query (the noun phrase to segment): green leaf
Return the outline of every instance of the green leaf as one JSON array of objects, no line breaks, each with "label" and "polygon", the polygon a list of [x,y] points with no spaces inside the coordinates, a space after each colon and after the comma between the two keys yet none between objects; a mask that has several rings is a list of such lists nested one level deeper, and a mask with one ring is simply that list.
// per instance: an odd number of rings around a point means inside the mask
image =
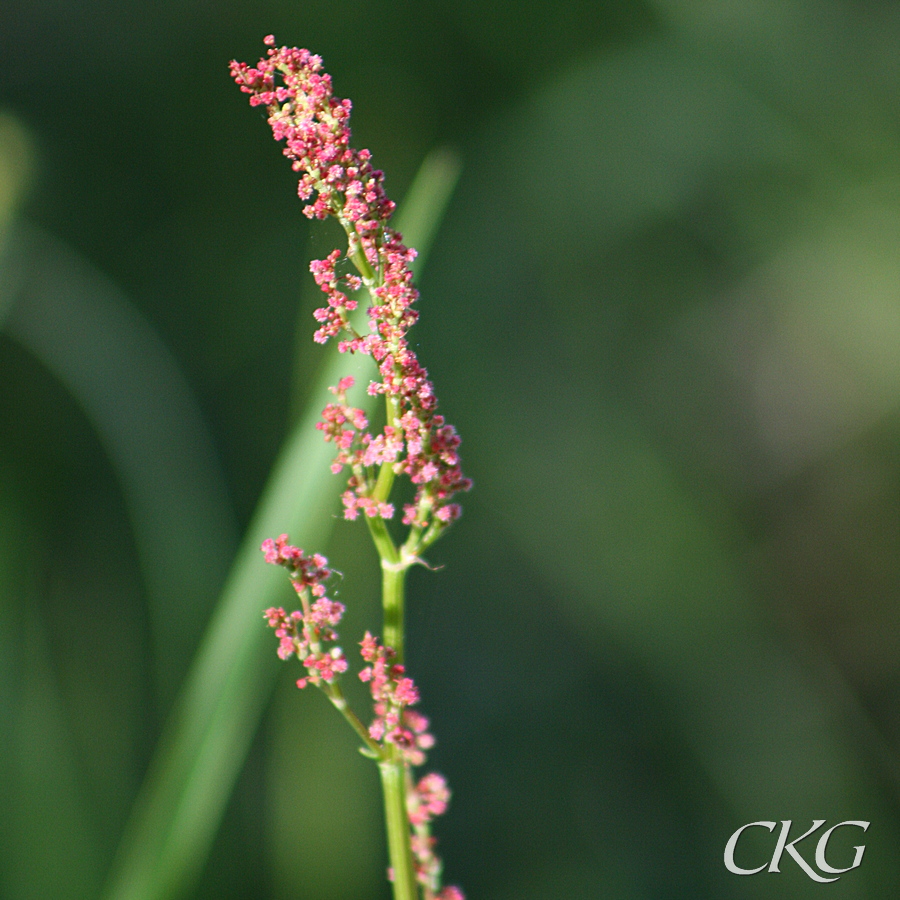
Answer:
[{"label": "green leaf", "polygon": [[[74,251],[36,226],[18,223],[10,235],[0,292],[0,307],[9,306],[4,330],[56,376],[83,408],[109,456],[126,500],[151,611],[152,641],[157,662],[156,683],[163,710],[168,708],[186,669],[237,543],[237,526],[212,440],[190,388],[165,343],[120,290]],[[204,541],[204,566],[196,564],[196,540]]]}]

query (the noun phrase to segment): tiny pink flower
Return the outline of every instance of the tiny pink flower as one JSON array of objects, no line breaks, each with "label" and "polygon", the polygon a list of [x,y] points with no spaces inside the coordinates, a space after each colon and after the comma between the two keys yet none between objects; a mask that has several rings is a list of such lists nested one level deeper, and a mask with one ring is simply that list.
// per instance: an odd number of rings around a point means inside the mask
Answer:
[{"label": "tiny pink flower", "polygon": [[462,892],[458,887],[452,886],[447,886],[437,896],[436,900],[465,900],[464,894]]}]

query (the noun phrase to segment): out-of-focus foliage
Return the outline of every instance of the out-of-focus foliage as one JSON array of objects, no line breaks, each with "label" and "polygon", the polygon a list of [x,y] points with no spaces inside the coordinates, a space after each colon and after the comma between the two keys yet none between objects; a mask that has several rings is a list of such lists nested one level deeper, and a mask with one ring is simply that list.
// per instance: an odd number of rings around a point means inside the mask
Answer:
[{"label": "out-of-focus foliage", "polygon": [[[226,74],[229,57],[253,59],[266,32],[322,53],[339,95],[353,98],[356,141],[370,148],[399,201],[428,148],[450,142],[462,151],[464,175],[423,277],[419,347],[477,484],[463,518],[410,581],[410,660],[439,740],[432,757],[456,792],[439,834],[449,876],[474,897],[777,898],[889,896],[900,878],[900,231],[900,15],[892,1],[500,3],[217,3],[10,3],[0,13],[0,224],[5,248],[0,278],[0,896],[11,899],[98,897],[153,750],[274,459],[323,356],[311,341],[308,257],[330,251],[336,234],[302,217],[288,166]],[[270,653],[281,681],[234,789],[224,783],[225,817],[192,896],[222,898],[385,898],[376,777],[321,696],[300,694]],[[727,836],[752,820],[871,820],[863,865],[824,889],[785,858],[781,873],[739,878],[723,868]],[[362,528],[340,523],[325,550],[342,575],[346,644],[376,624],[374,559]],[[834,864],[849,864],[852,850],[835,835]],[[748,841],[746,855],[763,857],[771,843]]]}]

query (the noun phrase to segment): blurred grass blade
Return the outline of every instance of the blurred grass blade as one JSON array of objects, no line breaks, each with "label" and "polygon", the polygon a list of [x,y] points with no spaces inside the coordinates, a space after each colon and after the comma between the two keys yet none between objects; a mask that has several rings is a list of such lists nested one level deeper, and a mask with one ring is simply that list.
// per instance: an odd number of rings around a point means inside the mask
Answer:
[{"label": "blurred grass blade", "polygon": [[[266,606],[284,604],[290,591],[281,571],[264,564],[259,549],[262,539],[287,531],[294,542],[307,549],[323,550],[334,525],[340,482],[328,472],[333,450],[314,427],[329,396],[328,387],[349,373],[358,379],[351,402],[363,408],[372,403],[364,388],[373,370],[368,357],[353,358],[330,354],[305,410],[281,452],[236,559],[172,717],[168,723],[121,844],[104,896],[105,900],[165,900],[185,896],[202,869],[235,780],[241,768],[271,692],[278,664],[272,639],[260,615]],[[427,157],[405,203],[417,216],[409,225],[402,214],[397,225],[423,257],[448,201],[460,169],[452,157],[443,153]]]},{"label": "blurred grass blade", "polygon": [[91,793],[65,697],[58,688],[59,645],[53,627],[48,628],[34,571],[42,564],[28,549],[35,544],[28,537],[27,502],[9,471],[0,464],[0,896],[20,900],[72,900],[96,896],[105,870],[102,831],[92,807]]},{"label": "blurred grass blade", "polygon": [[421,276],[437,231],[443,218],[461,171],[461,162],[457,152],[447,147],[434,149],[424,160],[406,196],[398,218],[397,228],[402,233],[407,244],[416,248],[417,256],[412,265],[412,269],[417,279]]},{"label": "blurred grass blade", "polygon": [[[237,526],[213,444],[195,400],[171,353],[151,326],[112,283],[77,254],[39,228],[18,224],[10,236],[5,259],[2,295],[11,295],[5,330],[52,371],[79,402],[98,433],[120,480],[135,534],[139,560],[150,601],[157,689],[161,709],[168,709],[187,668],[237,544]],[[195,548],[198,537],[204,541],[204,565],[197,565]]]},{"label": "blurred grass blade", "polygon": [[[34,149],[31,134],[15,115],[5,110],[0,110],[0,258],[3,258],[6,238],[23,199],[27,194],[32,181],[34,166]],[[11,301],[11,292],[0,290],[0,326]],[[5,274],[3,270],[7,266],[0,263],[0,279]]]}]

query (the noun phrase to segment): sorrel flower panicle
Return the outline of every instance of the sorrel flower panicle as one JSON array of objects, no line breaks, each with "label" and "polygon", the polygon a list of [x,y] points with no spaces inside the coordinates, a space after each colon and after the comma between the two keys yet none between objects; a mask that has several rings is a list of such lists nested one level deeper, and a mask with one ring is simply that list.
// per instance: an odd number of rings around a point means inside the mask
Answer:
[{"label": "sorrel flower panicle", "polygon": [[[392,475],[404,473],[416,487],[415,499],[404,506],[402,523],[412,526],[415,537],[408,549],[420,552],[437,537],[443,527],[459,517],[460,507],[452,498],[472,485],[461,471],[456,430],[438,414],[434,387],[407,341],[407,332],[419,316],[413,306],[418,296],[410,268],[416,252],[402,244],[402,235],[388,226],[395,207],[384,191],[382,172],[371,167],[371,152],[350,147],[350,101],[333,97],[331,77],[322,72],[322,59],[302,49],[275,46],[270,35],[268,56],[253,67],[234,61],[231,74],[254,106],[266,106],[274,138],[285,143],[283,152],[300,176],[298,191],[308,217],[322,219],[331,216],[338,220],[348,236],[347,255],[359,274],[346,273],[337,248],[323,260],[314,260],[309,267],[329,302],[314,313],[319,325],[313,339],[321,343],[340,335],[339,350],[371,355],[378,365],[380,380],[369,383],[368,392],[386,396],[387,420],[381,433],[373,437],[365,412],[347,404],[346,393],[354,381],[346,377],[333,390],[337,400],[326,407],[319,428],[339,448],[332,470],[350,469],[348,488],[343,497],[345,518],[367,517],[392,519],[395,507],[388,500]],[[368,334],[360,335],[348,318],[359,302],[353,297],[365,285],[373,302],[368,309]]]},{"label": "sorrel flower panicle", "polygon": [[[433,772],[414,781],[410,769],[422,765],[433,742],[428,719],[417,710],[419,692],[404,664],[404,581],[406,571],[461,513],[454,496],[472,486],[461,470],[456,430],[438,414],[434,387],[408,342],[407,333],[419,316],[413,306],[418,296],[410,266],[416,254],[389,225],[395,207],[384,191],[382,172],[372,167],[368,150],[355,151],[350,144],[350,101],[335,98],[319,57],[299,48],[277,47],[269,35],[267,56],[254,66],[232,61],[231,74],[254,106],[265,106],[273,133],[300,177],[298,190],[309,218],[335,217],[349,239],[346,255],[357,271],[351,274],[339,249],[309,266],[327,301],[316,313],[315,342],[323,343],[336,336],[340,352],[366,354],[374,359],[380,379],[369,382],[368,394],[384,398],[386,413],[383,430],[373,435],[367,414],[347,401],[353,378],[339,380],[317,426],[337,449],[331,471],[351,473],[343,496],[344,518],[365,517],[381,559],[384,615],[384,642],[367,632],[360,644],[364,666],[358,676],[369,685],[374,713],[368,726],[348,707],[339,678],[349,668],[336,631],[345,607],[326,596],[327,560],[288,544],[287,534],[262,543],[266,561],[286,568],[302,608],[289,614],[279,606],[264,613],[279,640],[278,654],[283,660],[296,656],[307,672],[297,686],[317,685],[361,737],[363,752],[377,760],[382,779],[394,900],[434,900],[464,900],[458,887],[441,887],[441,865],[430,830],[432,819],[445,811],[451,794],[443,777]],[[398,545],[385,523],[396,516],[391,494],[396,476],[407,476],[414,489],[401,514],[406,539]],[[359,314],[357,296],[364,287],[368,295],[367,332]]]}]

